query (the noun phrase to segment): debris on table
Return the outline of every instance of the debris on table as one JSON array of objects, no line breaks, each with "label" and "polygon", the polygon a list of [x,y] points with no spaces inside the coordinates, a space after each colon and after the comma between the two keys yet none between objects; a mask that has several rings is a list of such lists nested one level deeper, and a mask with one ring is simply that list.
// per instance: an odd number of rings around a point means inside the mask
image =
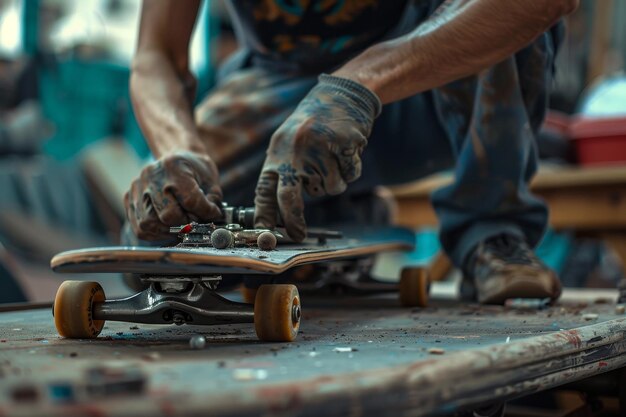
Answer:
[{"label": "debris on table", "polygon": [[233,379],[240,381],[246,381],[263,380],[267,379],[268,375],[267,371],[263,369],[235,369],[233,372]]},{"label": "debris on table", "polygon": [[190,338],[189,343],[191,349],[200,350],[205,348],[206,344],[206,339],[204,336],[200,335],[195,335]]},{"label": "debris on table", "polygon": [[590,321],[595,320],[598,318],[598,314],[590,313],[585,313],[587,314],[583,314],[582,318],[586,321]]},{"label": "debris on table", "polygon": [[19,403],[33,403],[37,401],[40,396],[39,390],[35,386],[27,384],[19,385],[11,390],[11,397],[14,402]]},{"label": "debris on table", "polygon": [[507,299],[505,302],[505,307],[513,309],[532,310],[541,310],[547,308],[551,302],[551,298],[544,298],[540,299],[538,298],[514,298],[512,299]]},{"label": "debris on table", "polygon": [[358,349],[351,347],[337,347],[333,349],[334,352],[343,353],[353,352],[358,351]]},{"label": "debris on table", "polygon": [[445,350],[441,348],[429,348],[428,351],[429,354],[441,355],[445,353]]},{"label": "debris on table", "polygon": [[85,386],[85,393],[90,396],[99,397],[105,397],[113,395],[137,395],[142,394],[147,384],[146,377],[138,368],[131,366],[125,366],[123,367],[117,366],[115,367],[98,367],[87,370],[86,375],[87,382]]},{"label": "debris on table", "polygon": [[150,352],[142,356],[142,358],[148,361],[157,361],[161,359],[161,354],[158,352]]}]

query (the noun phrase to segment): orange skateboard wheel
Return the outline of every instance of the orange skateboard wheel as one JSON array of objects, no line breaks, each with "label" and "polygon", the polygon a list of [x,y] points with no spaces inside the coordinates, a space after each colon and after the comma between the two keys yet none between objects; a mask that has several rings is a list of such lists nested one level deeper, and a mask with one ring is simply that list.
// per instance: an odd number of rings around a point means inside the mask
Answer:
[{"label": "orange skateboard wheel", "polygon": [[68,338],[94,338],[98,336],[104,325],[104,320],[93,320],[93,306],[96,301],[101,303],[105,301],[105,294],[100,284],[96,282],[76,281],[64,281],[60,286],[56,294],[53,308],[53,312],[55,325],[60,336]]},{"label": "orange skateboard wheel", "polygon": [[424,268],[420,267],[407,267],[402,270],[399,285],[399,298],[402,305],[406,307],[426,307],[428,303],[429,281],[428,271]]},{"label": "orange skateboard wheel", "polygon": [[294,285],[288,284],[271,284],[260,286],[257,291],[254,306],[254,318],[255,328],[258,338],[263,341],[274,342],[289,342],[294,341],[298,333],[301,317],[301,308],[299,294],[297,289]]}]

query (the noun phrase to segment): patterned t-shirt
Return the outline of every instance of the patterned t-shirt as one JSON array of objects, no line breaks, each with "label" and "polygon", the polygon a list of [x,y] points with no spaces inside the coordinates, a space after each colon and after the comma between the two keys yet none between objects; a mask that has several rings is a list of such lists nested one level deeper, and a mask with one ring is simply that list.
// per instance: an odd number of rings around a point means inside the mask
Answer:
[{"label": "patterned t-shirt", "polygon": [[229,0],[227,4],[234,21],[240,41],[253,50],[272,59],[297,63],[302,66],[311,65],[316,67],[335,64],[364,49],[379,39],[399,21],[406,4],[407,0]]}]

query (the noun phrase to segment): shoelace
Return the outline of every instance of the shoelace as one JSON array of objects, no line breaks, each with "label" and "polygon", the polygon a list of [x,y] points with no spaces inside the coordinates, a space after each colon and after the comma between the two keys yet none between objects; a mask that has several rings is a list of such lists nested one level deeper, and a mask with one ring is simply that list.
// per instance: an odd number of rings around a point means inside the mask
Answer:
[{"label": "shoelace", "polygon": [[531,251],[520,237],[504,234],[493,237],[486,242],[485,243],[486,249],[490,250],[498,257],[514,263],[530,265],[535,264],[535,257]]}]

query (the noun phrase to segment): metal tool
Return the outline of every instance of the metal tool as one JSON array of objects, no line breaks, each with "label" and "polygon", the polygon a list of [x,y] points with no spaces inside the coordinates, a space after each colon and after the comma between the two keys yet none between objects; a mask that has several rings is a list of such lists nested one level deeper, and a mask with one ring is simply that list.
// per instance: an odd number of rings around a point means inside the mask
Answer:
[{"label": "metal tool", "polygon": [[[210,223],[201,223],[193,222],[180,226],[170,227],[170,233],[179,235],[180,245],[199,246],[212,246],[218,249],[223,249],[235,246],[256,245],[263,250],[274,250],[278,241],[286,242],[290,241],[278,221],[278,228],[274,230],[254,228],[254,207],[240,207],[228,206],[227,203],[222,203],[222,218]],[[325,244],[328,239],[343,237],[341,232],[310,228],[307,232],[307,238],[317,239],[320,244]]]},{"label": "metal tool", "polygon": [[[218,224],[238,224],[245,229],[255,229],[254,221],[255,207],[238,207],[230,206],[226,203],[222,203],[223,218]],[[342,238],[343,236],[342,232],[315,228],[309,228],[307,231],[307,238],[311,238],[321,240]],[[276,229],[280,230],[282,235],[286,236],[286,233],[282,233],[284,227],[284,223],[278,214],[276,225]]]}]

